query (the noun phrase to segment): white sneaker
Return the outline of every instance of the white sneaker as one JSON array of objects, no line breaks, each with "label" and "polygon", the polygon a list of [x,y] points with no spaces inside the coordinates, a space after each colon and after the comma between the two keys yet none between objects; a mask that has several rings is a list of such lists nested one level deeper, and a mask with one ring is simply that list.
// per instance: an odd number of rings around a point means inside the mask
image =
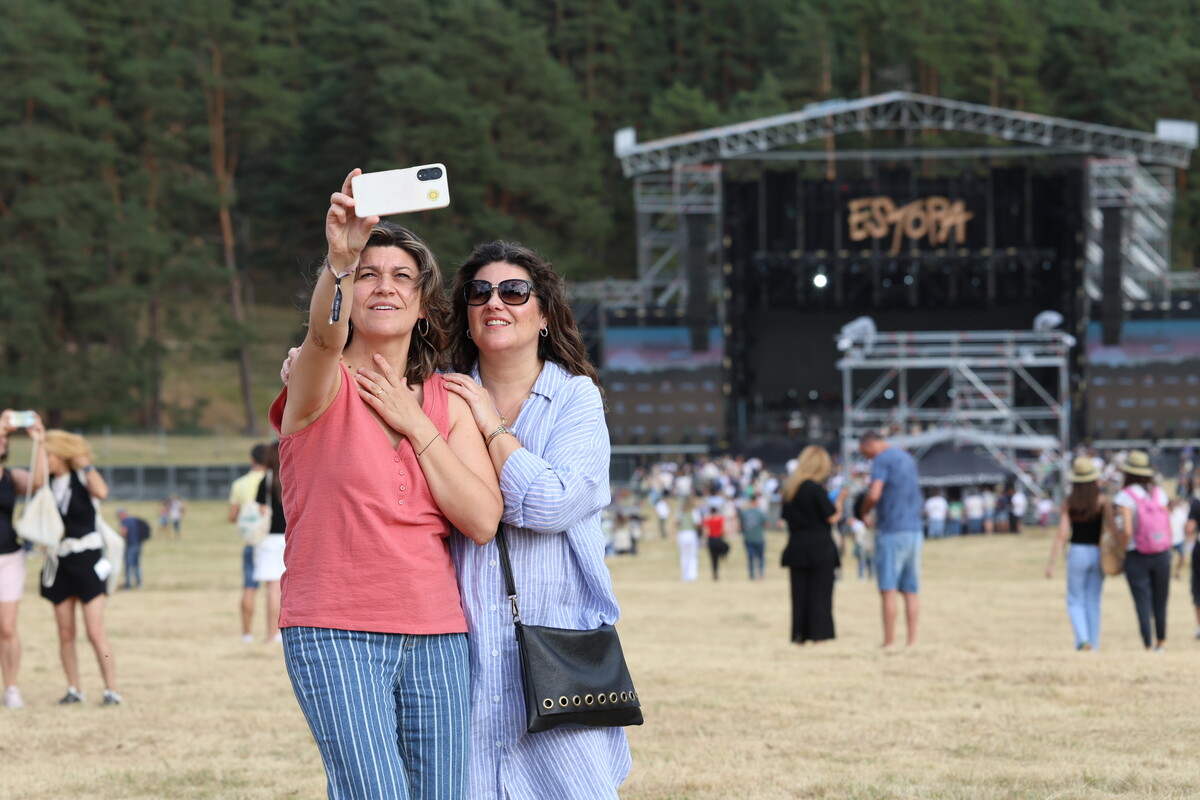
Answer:
[{"label": "white sneaker", "polygon": [[274,644],[275,643],[282,643],[283,640],[281,632],[277,632],[269,641],[268,643]]},{"label": "white sneaker", "polygon": [[254,637],[251,633],[247,633],[242,635],[241,642],[245,644],[250,644],[254,642]]},{"label": "white sneaker", "polygon": [[15,686],[10,686],[5,690],[3,703],[5,707],[13,709],[23,708],[24,704],[19,689]]}]

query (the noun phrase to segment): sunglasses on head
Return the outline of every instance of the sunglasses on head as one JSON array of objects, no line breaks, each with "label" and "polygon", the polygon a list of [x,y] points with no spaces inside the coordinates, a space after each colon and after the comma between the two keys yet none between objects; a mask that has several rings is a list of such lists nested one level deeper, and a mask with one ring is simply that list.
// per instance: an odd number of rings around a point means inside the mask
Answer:
[{"label": "sunglasses on head", "polygon": [[488,281],[476,279],[466,282],[464,289],[464,295],[467,306],[478,306],[486,304],[491,298],[493,291],[498,291],[500,300],[507,305],[521,305],[526,303],[533,291],[532,285],[529,281],[521,279],[511,279],[503,280],[498,284],[494,285]]}]

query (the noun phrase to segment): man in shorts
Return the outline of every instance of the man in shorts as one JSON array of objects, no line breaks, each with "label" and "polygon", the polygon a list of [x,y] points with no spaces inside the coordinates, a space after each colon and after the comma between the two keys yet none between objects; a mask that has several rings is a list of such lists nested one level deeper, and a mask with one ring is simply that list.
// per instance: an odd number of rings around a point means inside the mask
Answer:
[{"label": "man in shorts", "polygon": [[[257,491],[266,473],[264,462],[267,446],[263,444],[256,444],[251,451],[251,469],[232,483],[229,499],[228,522],[236,524],[243,505],[256,502]],[[254,546],[245,545],[242,554],[243,588],[241,601],[242,635],[242,642],[249,643],[254,641],[252,633],[252,622],[258,584],[254,579]]]},{"label": "man in shorts", "polygon": [[920,559],[922,546],[922,515],[923,505],[915,461],[908,453],[890,446],[880,434],[870,431],[860,438],[859,449],[863,456],[873,460],[869,489],[863,504],[863,515],[874,509],[876,513],[875,570],[882,601],[885,650],[894,647],[896,620],[898,612],[898,593],[904,596],[907,630],[906,644],[910,646],[915,642],[919,612]]}]

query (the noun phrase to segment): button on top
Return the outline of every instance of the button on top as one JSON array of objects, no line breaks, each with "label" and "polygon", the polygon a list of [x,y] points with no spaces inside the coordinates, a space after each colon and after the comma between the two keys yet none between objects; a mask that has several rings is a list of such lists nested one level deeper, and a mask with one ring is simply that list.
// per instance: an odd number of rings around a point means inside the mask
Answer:
[{"label": "button on top", "polygon": [[398,463],[400,462],[400,458],[397,456],[394,457],[394,462]]}]

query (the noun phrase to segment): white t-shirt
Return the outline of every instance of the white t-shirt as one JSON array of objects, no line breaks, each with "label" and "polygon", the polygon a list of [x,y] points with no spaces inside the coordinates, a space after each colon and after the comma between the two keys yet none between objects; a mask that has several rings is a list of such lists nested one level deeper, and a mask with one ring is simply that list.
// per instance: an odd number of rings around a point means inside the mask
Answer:
[{"label": "white t-shirt", "polygon": [[933,521],[946,520],[949,509],[949,504],[945,497],[938,495],[933,495],[927,499],[924,505],[925,514],[927,518]]},{"label": "white t-shirt", "polygon": [[1016,490],[1011,498],[1011,507],[1013,515],[1019,518],[1023,518],[1028,508],[1028,499],[1023,491]]},{"label": "white t-shirt", "polygon": [[[1120,490],[1114,498],[1113,504],[1123,510],[1118,512],[1119,515],[1130,514],[1133,520],[1132,530],[1136,531],[1137,522],[1136,517],[1136,500],[1129,494],[1136,491],[1143,499],[1148,496],[1146,489],[1136,483]],[[1165,508],[1169,508],[1169,500],[1164,490],[1156,484],[1153,488],[1155,499]],[[1126,549],[1133,552],[1136,548],[1135,543],[1136,536],[1131,535]],[[1121,515],[1119,525],[1124,525],[1123,518]]]},{"label": "white t-shirt", "polygon": [[983,498],[978,494],[970,494],[964,497],[963,502],[965,516],[969,519],[978,519],[983,517],[984,513],[984,509]]}]

